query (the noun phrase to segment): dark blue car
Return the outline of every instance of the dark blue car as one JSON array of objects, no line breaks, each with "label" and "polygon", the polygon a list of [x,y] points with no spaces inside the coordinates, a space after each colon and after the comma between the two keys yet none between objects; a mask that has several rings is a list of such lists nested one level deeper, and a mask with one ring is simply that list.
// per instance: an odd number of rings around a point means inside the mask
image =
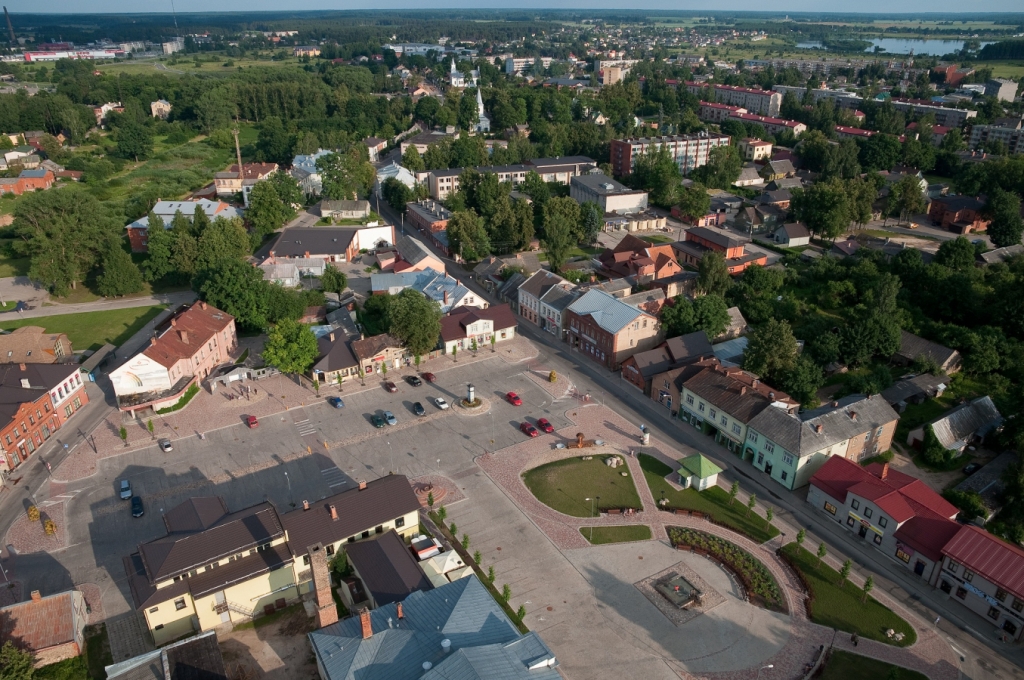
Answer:
[{"label": "dark blue car", "polygon": [[328,402],[333,406],[338,409],[344,408],[345,405],[343,400],[340,397],[334,396],[328,398]]},{"label": "dark blue car", "polygon": [[132,517],[137,518],[144,516],[144,509],[142,500],[140,496],[131,496],[131,507]]}]

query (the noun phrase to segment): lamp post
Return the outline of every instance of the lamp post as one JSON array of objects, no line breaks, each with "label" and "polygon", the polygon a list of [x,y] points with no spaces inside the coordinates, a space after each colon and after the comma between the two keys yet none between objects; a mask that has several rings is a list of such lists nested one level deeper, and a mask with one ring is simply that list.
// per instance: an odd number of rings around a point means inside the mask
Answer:
[{"label": "lamp post", "polygon": [[774,667],[773,664],[769,664],[759,668],[757,674],[756,679],[759,678],[761,671],[765,669],[771,669]]},{"label": "lamp post", "polygon": [[284,474],[286,478],[287,488],[288,486],[289,499],[289,503],[294,507],[294,503],[292,497],[292,492],[290,483],[290,479],[289,475],[287,471],[285,471]]},{"label": "lamp post", "polygon": [[[599,502],[600,497],[598,496],[592,498],[585,498],[585,501],[590,501],[592,504],[591,517],[597,517],[596,508],[596,502]],[[593,534],[593,526],[592,524],[590,534],[590,541],[592,544]]]}]

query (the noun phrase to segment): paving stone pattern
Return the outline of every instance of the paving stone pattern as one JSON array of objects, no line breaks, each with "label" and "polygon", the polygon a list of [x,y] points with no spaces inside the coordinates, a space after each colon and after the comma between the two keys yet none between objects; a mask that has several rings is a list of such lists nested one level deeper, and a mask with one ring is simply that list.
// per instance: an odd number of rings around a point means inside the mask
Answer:
[{"label": "paving stone pattern", "polygon": [[[683,625],[694,618],[717,607],[725,602],[725,598],[715,589],[708,585],[706,581],[696,572],[688,567],[685,563],[681,562],[633,584],[670,622],[677,626]],[[683,608],[678,607],[669,602],[655,587],[658,582],[675,576],[682,576],[700,592],[700,603],[691,603]]]}]

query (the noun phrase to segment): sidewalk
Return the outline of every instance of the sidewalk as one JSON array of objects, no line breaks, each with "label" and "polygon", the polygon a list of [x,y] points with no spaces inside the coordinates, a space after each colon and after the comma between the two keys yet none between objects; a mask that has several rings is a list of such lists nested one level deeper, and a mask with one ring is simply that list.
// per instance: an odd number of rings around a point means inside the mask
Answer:
[{"label": "sidewalk", "polygon": [[195,300],[197,296],[191,290],[178,292],[133,298],[122,298],[106,299],[86,303],[41,305],[32,309],[20,312],[11,311],[0,313],[0,321],[5,321],[29,318],[39,318],[52,316],[160,305],[174,306]]}]

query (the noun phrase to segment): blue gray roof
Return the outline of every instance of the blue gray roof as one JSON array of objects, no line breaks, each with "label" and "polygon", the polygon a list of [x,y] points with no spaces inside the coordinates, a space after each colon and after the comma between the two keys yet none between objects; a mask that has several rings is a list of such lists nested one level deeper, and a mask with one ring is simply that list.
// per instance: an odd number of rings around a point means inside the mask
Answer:
[{"label": "blue gray roof", "polygon": [[646,315],[637,308],[625,303],[603,291],[592,289],[570,305],[567,309],[581,316],[591,315],[599,326],[604,330],[613,334],[617,333],[630,323],[641,317]]},{"label": "blue gray roof", "polygon": [[298,155],[293,158],[293,168],[303,170],[311,174],[317,174],[316,161],[321,157],[333,153],[332,151],[320,149],[316,153],[308,155]]},{"label": "blue gray roof", "polygon": [[[478,678],[554,680],[559,677],[554,670],[522,672],[541,659],[554,659],[553,655],[537,635],[521,636],[497,603],[474,574],[433,590],[413,592],[402,604],[404,618],[398,619],[396,604],[389,604],[369,612],[374,635],[363,640],[359,616],[355,616],[310,634],[310,640],[323,672],[324,680],[458,680]],[[444,652],[442,640],[450,640],[450,651]],[[424,662],[429,662],[434,668],[425,670]]]},{"label": "blue gray roof", "polygon": [[[383,291],[395,294],[406,288],[411,288],[422,293],[427,297],[438,302],[441,306],[442,313],[446,313],[470,292],[468,288],[460,283],[455,278],[429,268],[425,270],[411,272],[372,274],[371,279],[371,290],[376,292]],[[445,304],[444,293],[448,292],[448,304]]]}]

